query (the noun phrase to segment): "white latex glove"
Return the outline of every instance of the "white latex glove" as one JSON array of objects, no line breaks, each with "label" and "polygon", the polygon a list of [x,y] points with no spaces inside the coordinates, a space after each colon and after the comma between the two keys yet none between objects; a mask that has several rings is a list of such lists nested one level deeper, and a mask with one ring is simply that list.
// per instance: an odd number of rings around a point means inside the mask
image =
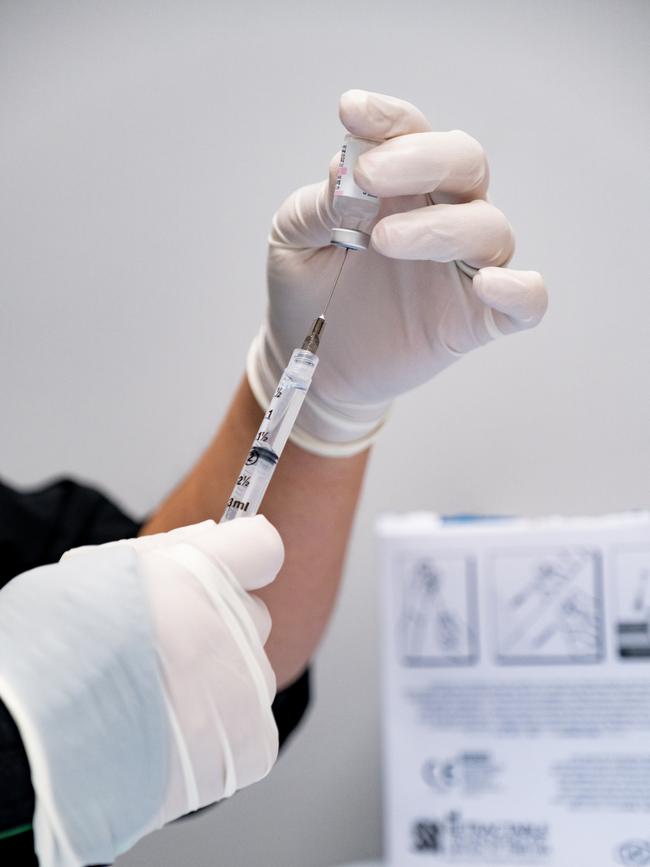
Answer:
[{"label": "white latex glove", "polygon": [[[381,207],[368,252],[348,252],[319,351],[320,362],[292,438],[306,449],[322,454],[352,454],[367,447],[381,426],[393,398],[427,381],[463,355],[497,337],[537,325],[547,308],[547,294],[538,272],[505,269],[514,249],[513,232],[504,215],[487,201],[488,171],[486,156],[478,142],[462,131],[434,132],[420,110],[400,99],[353,89],[342,95],[339,110],[342,123],[353,135],[382,142],[360,157],[354,177],[361,188],[381,198]],[[300,344],[328,297],[345,252],[330,245],[330,230],[337,224],[331,208],[338,156],[332,162],[328,180],[299,189],[288,198],[274,217],[269,242],[268,271],[269,303],[267,318],[248,355],[248,378],[257,399],[264,408],[293,349]],[[454,261],[459,259],[479,270],[471,279]]]},{"label": "white latex glove", "polygon": [[212,520],[164,534],[68,552],[60,563],[21,574],[0,592],[0,692],[21,733],[29,761],[36,798],[34,821],[35,846],[41,867],[77,867],[92,863],[109,863],[148,832],[180,816],[221,799],[266,775],[277,757],[278,735],[271,709],[276,680],[262,648],[270,631],[270,618],[262,602],[248,593],[272,581],[281,565],[284,550],[277,532],[262,516],[217,526]]}]

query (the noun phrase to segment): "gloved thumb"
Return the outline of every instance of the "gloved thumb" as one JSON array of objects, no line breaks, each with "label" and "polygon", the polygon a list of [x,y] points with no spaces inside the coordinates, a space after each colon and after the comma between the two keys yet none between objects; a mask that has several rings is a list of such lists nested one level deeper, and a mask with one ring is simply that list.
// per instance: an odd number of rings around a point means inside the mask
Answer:
[{"label": "gloved thumb", "polygon": [[536,326],[544,316],[548,305],[548,296],[543,279],[539,273],[534,271],[524,271],[495,267],[484,267],[473,277],[473,288],[479,299],[491,309],[494,322],[498,331],[492,337],[512,333]]},{"label": "gloved thumb", "polygon": [[189,541],[201,548],[208,556],[213,556],[226,566],[245,590],[254,591],[269,584],[274,580],[284,561],[284,547],[279,533],[263,515],[253,517],[237,519],[218,525],[211,521],[204,522],[192,529],[198,530],[200,528],[204,531]]}]

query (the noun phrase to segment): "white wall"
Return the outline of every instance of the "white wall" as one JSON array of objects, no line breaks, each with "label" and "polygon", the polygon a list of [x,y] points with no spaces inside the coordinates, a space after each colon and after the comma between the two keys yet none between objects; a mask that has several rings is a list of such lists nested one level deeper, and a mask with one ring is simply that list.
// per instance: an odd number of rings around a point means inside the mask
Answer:
[{"label": "white wall", "polygon": [[1,473],[22,484],[66,471],[99,483],[135,512],[150,509],[187,468],[211,433],[242,370],[244,353],[264,307],[265,236],[273,210],[293,187],[322,177],[341,136],[336,110],[340,91],[359,86],[402,96],[424,109],[437,129],[464,128],[483,142],[491,158],[493,200],[508,214],[518,233],[517,265],[543,270],[553,295],[549,315],[540,330],[493,345],[400,402],[375,455],[348,563],[341,605],[316,665],[316,701],[310,719],[271,777],[207,816],[152,836],[120,861],[120,867],[321,867],[376,854],[381,847],[376,593],[371,523],[379,510],[420,508],[511,513],[593,512],[650,506],[648,182],[647,44],[650,5],[645,2],[457,2],[247,3],[122,1],[106,3],[0,1],[0,299]]}]

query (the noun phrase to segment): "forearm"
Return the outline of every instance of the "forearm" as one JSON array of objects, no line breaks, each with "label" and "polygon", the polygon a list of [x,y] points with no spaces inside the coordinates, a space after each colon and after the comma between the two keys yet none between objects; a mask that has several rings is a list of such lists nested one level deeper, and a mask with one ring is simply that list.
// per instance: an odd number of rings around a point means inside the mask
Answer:
[{"label": "forearm", "polygon": [[[280,532],[285,545],[285,563],[274,583],[258,592],[269,608],[273,621],[273,628],[266,649],[281,688],[296,678],[307,664],[327,625],[335,602],[348,540],[367,462],[368,452],[345,458],[325,458],[313,455],[288,442],[263,503],[262,512]],[[144,534],[162,532],[209,518],[220,519],[225,503],[261,420],[261,411],[244,378],[215,438],[188,476],[160,507],[143,530]]]}]

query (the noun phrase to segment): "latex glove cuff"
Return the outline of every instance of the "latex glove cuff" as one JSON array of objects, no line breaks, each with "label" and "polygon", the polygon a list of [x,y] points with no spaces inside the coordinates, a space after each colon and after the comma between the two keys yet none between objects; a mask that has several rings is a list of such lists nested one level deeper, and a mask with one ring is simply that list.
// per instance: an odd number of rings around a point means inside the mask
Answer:
[{"label": "latex glove cuff", "polygon": [[[386,421],[391,403],[367,404],[338,404],[334,406],[320,398],[313,385],[306,398],[290,437],[291,441],[308,452],[327,457],[345,457],[357,454],[367,449],[377,438]],[[266,410],[282,373],[284,366],[265,322],[249,347],[246,366],[247,378],[254,396],[262,409]]]}]

